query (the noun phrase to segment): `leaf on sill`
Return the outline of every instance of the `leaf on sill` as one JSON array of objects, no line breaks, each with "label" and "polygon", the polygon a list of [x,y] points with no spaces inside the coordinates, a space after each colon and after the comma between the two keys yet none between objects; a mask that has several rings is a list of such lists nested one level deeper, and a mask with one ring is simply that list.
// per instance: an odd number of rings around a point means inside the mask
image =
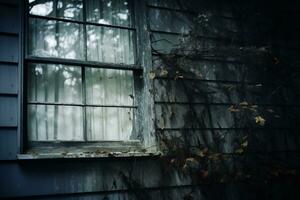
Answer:
[{"label": "leaf on sill", "polygon": [[259,126],[264,126],[265,125],[265,121],[266,121],[263,117],[259,116],[255,117],[255,120],[256,124],[261,125]]}]

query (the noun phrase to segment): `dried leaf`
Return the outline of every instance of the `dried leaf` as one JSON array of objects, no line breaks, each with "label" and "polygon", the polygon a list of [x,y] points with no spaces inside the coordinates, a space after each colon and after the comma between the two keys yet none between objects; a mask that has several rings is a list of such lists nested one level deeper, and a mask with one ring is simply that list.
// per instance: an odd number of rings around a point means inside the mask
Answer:
[{"label": "dried leaf", "polygon": [[241,106],[248,106],[248,102],[244,101],[239,104]]},{"label": "dried leaf", "polygon": [[185,165],[187,165],[187,167],[192,168],[198,168],[199,164],[199,163],[195,158],[189,157],[191,158],[187,158],[185,161]]},{"label": "dried leaf", "polygon": [[160,76],[166,76],[168,73],[169,72],[165,69],[161,69],[160,74]]},{"label": "dried leaf", "polygon": [[240,154],[241,154],[245,151],[241,148],[239,150],[238,148],[235,152],[235,153]]},{"label": "dried leaf", "polygon": [[265,121],[266,121],[263,117],[259,116],[255,117],[255,122],[261,126],[264,126],[265,125]]},{"label": "dried leaf", "polygon": [[174,78],[175,80],[180,79],[184,78],[183,77],[183,75],[176,75]]},{"label": "dried leaf", "polygon": [[240,110],[236,108],[232,105],[232,107],[231,105],[228,109],[228,111],[233,112],[239,112]]},{"label": "dried leaf", "polygon": [[248,145],[248,141],[246,141],[242,143],[241,146],[241,147],[246,148]]},{"label": "dried leaf", "polygon": [[202,158],[206,156],[208,150],[206,147],[205,149],[198,151],[197,154],[199,156]]},{"label": "dried leaf", "polygon": [[149,79],[153,80],[156,76],[157,75],[153,72],[150,72],[149,75]]}]

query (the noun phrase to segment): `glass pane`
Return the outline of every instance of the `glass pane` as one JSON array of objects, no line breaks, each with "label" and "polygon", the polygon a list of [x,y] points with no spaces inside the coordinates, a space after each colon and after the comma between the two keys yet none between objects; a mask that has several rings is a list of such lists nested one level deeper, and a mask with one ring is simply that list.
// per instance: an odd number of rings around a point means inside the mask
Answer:
[{"label": "glass pane", "polygon": [[56,5],[54,0],[29,0],[29,13],[35,15],[44,16],[55,17],[71,19],[78,20],[82,20],[82,11],[83,5],[82,0],[58,0]]},{"label": "glass pane", "polygon": [[82,103],[82,90],[81,67],[73,67],[62,65],[38,64],[32,64],[29,66],[28,81],[28,101],[48,102],[71,103]]},{"label": "glass pane", "polygon": [[95,108],[87,107],[87,136],[88,140],[129,140],[133,129],[133,109],[127,108],[111,108],[103,107],[99,108],[99,107]]},{"label": "glass pane", "polygon": [[188,33],[190,30],[192,25],[191,20],[192,22],[192,17],[189,15],[185,13],[176,12],[157,9],[150,9],[149,13],[150,21],[150,26],[151,30],[164,31],[168,32],[183,33]]},{"label": "glass pane", "polygon": [[32,19],[31,17],[30,22],[29,35],[29,54],[31,55],[45,57],[54,57],[74,59],[84,59],[83,26],[75,23],[63,22],[59,22],[51,20],[37,19]]},{"label": "glass pane", "polygon": [[115,63],[134,64],[134,59],[133,36],[133,32],[129,30],[96,26],[87,26],[87,48],[88,60],[93,61],[97,61],[111,63]]},{"label": "glass pane", "polygon": [[57,141],[55,140],[64,141],[83,141],[83,126],[82,107],[68,106],[36,105],[28,105],[28,131],[29,141]]},{"label": "glass pane", "polygon": [[57,5],[57,17],[67,18],[70,19],[78,20],[82,21],[83,19],[82,14],[83,4],[82,0],[58,0]]},{"label": "glass pane", "polygon": [[29,0],[29,13],[34,15],[47,16],[55,17],[54,1],[52,0]]},{"label": "glass pane", "polygon": [[109,105],[133,105],[134,90],[133,85],[133,75],[132,71],[118,70],[106,69],[86,68],[86,95],[88,104]]},{"label": "glass pane", "polygon": [[87,11],[87,21],[94,22],[102,24],[118,25],[123,26],[130,27],[132,26],[131,11],[130,6],[127,0],[90,0],[85,2],[88,4],[86,5]]}]

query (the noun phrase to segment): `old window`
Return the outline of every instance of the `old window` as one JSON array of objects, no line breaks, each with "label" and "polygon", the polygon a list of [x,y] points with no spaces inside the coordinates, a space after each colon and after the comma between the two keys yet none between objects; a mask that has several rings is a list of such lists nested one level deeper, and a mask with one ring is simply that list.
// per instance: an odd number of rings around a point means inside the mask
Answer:
[{"label": "old window", "polygon": [[25,96],[26,116],[26,137],[29,148],[40,148],[66,144],[70,146],[76,145],[110,147],[132,147],[136,149],[140,144],[137,119],[139,108],[136,97],[140,92],[138,80],[140,76],[136,50],[137,46],[136,31],[133,12],[133,2],[126,0],[28,0],[27,5],[26,34],[26,63],[25,74],[26,92]]}]

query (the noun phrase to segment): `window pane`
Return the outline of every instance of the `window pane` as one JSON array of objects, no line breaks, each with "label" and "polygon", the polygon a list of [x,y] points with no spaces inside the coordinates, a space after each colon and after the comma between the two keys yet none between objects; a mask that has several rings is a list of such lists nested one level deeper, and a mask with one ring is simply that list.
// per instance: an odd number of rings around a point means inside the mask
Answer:
[{"label": "window pane", "polygon": [[87,26],[87,46],[88,60],[93,61],[97,61],[111,63],[115,63],[134,64],[134,59],[133,36],[133,32],[129,30],[96,26]]},{"label": "window pane", "polygon": [[28,105],[28,131],[29,141],[53,141],[57,140],[64,141],[79,141],[83,140],[83,125],[82,108],[73,106],[63,106],[41,105]]},{"label": "window pane", "polygon": [[35,19],[31,18],[29,24],[30,22],[29,35],[29,54],[31,55],[45,57],[54,57],[74,59],[84,59],[83,26],[75,23],[63,22],[58,22],[53,20]]},{"label": "window pane", "polygon": [[71,103],[82,103],[82,90],[81,67],[73,67],[62,65],[38,64],[32,64],[29,66],[28,81],[28,101],[48,102]]},{"label": "window pane", "polygon": [[106,69],[86,68],[86,90],[87,102],[88,104],[109,105],[133,105],[133,97],[134,93],[133,82],[133,75],[132,71],[118,70]]},{"label": "window pane", "polygon": [[87,107],[87,136],[88,140],[129,140],[133,129],[133,109],[127,108],[113,108],[103,107],[99,108],[99,107],[95,108]]},{"label": "window pane", "polygon": [[70,19],[78,20],[82,21],[83,20],[82,13],[83,5],[82,0],[58,0],[57,5],[57,17],[67,18]]},{"label": "window pane", "polygon": [[94,22],[102,24],[118,25],[123,26],[130,27],[132,26],[131,11],[128,1],[124,0],[90,0],[85,2],[88,4],[86,5],[87,9],[87,21]]},{"label": "window pane", "polygon": [[47,16],[55,17],[54,1],[52,0],[29,0],[29,13],[34,15]]},{"label": "window pane", "polygon": [[82,11],[83,5],[82,0],[58,0],[56,6],[54,0],[29,0],[29,13],[35,15],[45,16],[54,17],[64,18],[78,20],[82,20]]}]

